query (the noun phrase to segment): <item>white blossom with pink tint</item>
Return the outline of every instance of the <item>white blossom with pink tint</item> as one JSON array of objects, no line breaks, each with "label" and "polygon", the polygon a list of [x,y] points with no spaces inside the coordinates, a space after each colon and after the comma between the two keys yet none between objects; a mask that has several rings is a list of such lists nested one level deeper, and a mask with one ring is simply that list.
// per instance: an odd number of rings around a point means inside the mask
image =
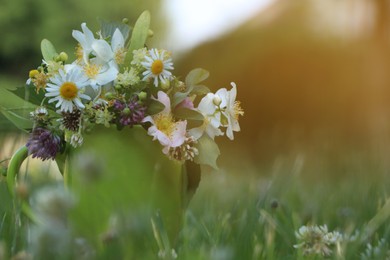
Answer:
[{"label": "white blossom with pink tint", "polygon": [[160,144],[164,146],[163,153],[166,155],[171,147],[177,147],[183,144],[186,138],[186,133],[187,121],[175,121],[171,112],[171,103],[169,98],[167,94],[159,90],[157,100],[165,106],[164,110],[157,114],[152,116],[148,116],[144,118],[143,122],[149,122],[153,125],[148,128],[148,134],[153,136],[153,140],[159,140]]}]

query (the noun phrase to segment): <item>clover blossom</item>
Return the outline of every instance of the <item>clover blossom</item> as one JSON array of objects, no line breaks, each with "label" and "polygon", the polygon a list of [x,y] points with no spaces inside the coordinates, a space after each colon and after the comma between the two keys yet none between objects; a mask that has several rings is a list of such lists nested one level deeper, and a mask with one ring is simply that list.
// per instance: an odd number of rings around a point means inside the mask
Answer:
[{"label": "clover blossom", "polygon": [[300,227],[296,233],[296,237],[300,243],[295,245],[294,244],[294,248],[302,248],[305,255],[313,255],[329,256],[333,253],[332,246],[339,244],[343,240],[343,236],[337,231],[329,232],[326,224],[321,226],[304,226]]},{"label": "clover blossom", "polygon": [[132,126],[141,123],[145,117],[146,107],[138,101],[138,96],[134,95],[128,102],[124,102],[119,100],[114,100],[113,107],[115,112],[116,112],[119,123],[123,126]]},{"label": "clover blossom", "polygon": [[34,158],[39,158],[44,161],[48,159],[54,160],[61,147],[61,138],[57,135],[49,130],[41,127],[37,127],[33,129],[33,130],[26,144],[29,154]]}]

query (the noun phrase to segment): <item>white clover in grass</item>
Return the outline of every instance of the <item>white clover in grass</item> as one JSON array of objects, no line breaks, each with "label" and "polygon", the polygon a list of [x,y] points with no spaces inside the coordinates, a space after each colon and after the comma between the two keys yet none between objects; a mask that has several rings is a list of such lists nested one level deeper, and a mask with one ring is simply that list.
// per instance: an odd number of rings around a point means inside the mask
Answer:
[{"label": "white clover in grass", "polygon": [[81,62],[88,63],[89,61],[89,56],[92,52],[93,50],[92,45],[96,40],[92,32],[86,25],[86,23],[82,23],[81,26],[83,32],[77,30],[73,30],[72,35],[79,43],[79,45],[76,50],[77,61],[80,63]]},{"label": "white clover in grass", "polygon": [[364,252],[360,254],[361,258],[360,257],[361,260],[380,259],[386,259],[386,260],[390,259],[390,254],[389,245],[385,238],[381,238],[377,243],[375,246],[370,243],[367,244]]},{"label": "white clover in grass", "polygon": [[240,102],[236,100],[237,91],[235,82],[231,82],[232,89],[229,91],[225,88],[219,89],[215,95],[219,97],[221,101],[219,106],[222,112],[222,119],[221,117],[222,122],[221,122],[224,127],[227,127],[226,132],[227,137],[232,140],[234,139],[233,131],[237,132],[241,130],[238,122],[239,116],[243,116],[244,112],[240,105]]},{"label": "white clover in grass", "polygon": [[145,61],[141,62],[141,63],[146,70],[143,73],[143,80],[146,81],[153,78],[153,84],[157,87],[159,83],[165,80],[170,80],[173,74],[168,70],[173,70],[173,64],[172,60],[169,55],[165,50],[151,49],[144,57]]},{"label": "white clover in grass", "polygon": [[203,97],[199,104],[197,109],[203,114],[204,118],[204,122],[200,127],[194,128],[189,130],[189,134],[194,137],[195,140],[199,139],[205,132],[209,137],[213,139],[217,136],[223,135],[223,132],[219,128],[221,125],[221,112],[217,110],[216,99],[219,99],[213,93],[209,93]]},{"label": "white clover in grass", "polygon": [[83,93],[86,86],[90,84],[89,80],[78,66],[66,65],[63,70],[61,70],[50,79],[50,83],[47,83],[46,91],[45,96],[50,98],[48,103],[56,102],[56,107],[60,108],[61,112],[72,112],[75,106],[79,109],[84,109],[84,105],[80,99],[90,100],[91,98]]},{"label": "white clover in grass", "polygon": [[313,255],[330,256],[333,252],[333,246],[338,245],[343,241],[343,235],[337,231],[329,232],[326,224],[321,226],[304,226],[300,227],[298,231],[295,234],[297,239],[299,243],[293,246],[298,249],[298,248],[302,249],[305,255]]},{"label": "white clover in grass", "polygon": [[143,119],[143,122],[149,122],[153,125],[148,128],[148,134],[154,137],[153,140],[159,140],[160,144],[164,146],[163,153],[166,154],[168,153],[170,148],[174,148],[180,146],[185,142],[186,138],[186,131],[187,121],[175,121],[171,112],[170,101],[169,97],[165,92],[159,91],[157,100],[165,106],[164,110],[157,114],[152,116],[148,116]]}]

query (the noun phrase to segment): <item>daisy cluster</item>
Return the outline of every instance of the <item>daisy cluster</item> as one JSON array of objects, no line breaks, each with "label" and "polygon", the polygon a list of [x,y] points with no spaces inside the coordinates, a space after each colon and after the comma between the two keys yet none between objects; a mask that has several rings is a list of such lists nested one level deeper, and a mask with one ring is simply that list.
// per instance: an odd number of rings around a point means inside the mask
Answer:
[{"label": "daisy cluster", "polygon": [[214,141],[215,137],[225,135],[230,139],[234,139],[234,132],[240,131],[239,118],[243,113],[240,102],[236,101],[237,89],[235,83],[231,83],[230,89],[223,88],[213,93],[200,82],[208,78],[208,72],[202,69],[193,69],[183,81],[173,74],[174,66],[170,51],[145,47],[144,42],[137,47],[141,33],[124,23],[103,23],[100,32],[94,33],[82,22],[80,30],[73,30],[72,35],[77,42],[75,49],[75,59],[71,61],[65,52],[57,53],[53,45],[47,40],[43,40],[41,44],[43,59],[39,67],[30,71],[27,86],[39,98],[40,104],[30,115],[34,123],[27,145],[30,155],[44,160],[53,159],[69,145],[75,148],[83,145],[83,135],[97,125],[102,125],[108,128],[115,126],[119,130],[125,127],[143,127],[152,138],[161,144],[163,153],[171,159],[183,162],[189,160],[214,166],[219,151]]}]

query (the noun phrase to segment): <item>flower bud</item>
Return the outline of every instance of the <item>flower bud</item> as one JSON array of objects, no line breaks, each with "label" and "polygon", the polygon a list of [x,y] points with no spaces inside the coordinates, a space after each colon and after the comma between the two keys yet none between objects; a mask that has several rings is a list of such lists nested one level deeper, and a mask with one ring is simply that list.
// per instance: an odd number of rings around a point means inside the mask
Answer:
[{"label": "flower bud", "polygon": [[114,99],[114,94],[112,92],[109,92],[105,93],[104,97],[108,100],[110,100]]},{"label": "flower bud", "polygon": [[222,101],[220,97],[218,95],[214,95],[213,100],[213,104],[217,106],[219,106],[220,105]]},{"label": "flower bud", "polygon": [[34,78],[38,73],[39,75],[39,71],[35,69],[34,70],[30,70],[29,73],[29,78]]},{"label": "flower bud", "polygon": [[146,99],[147,97],[147,93],[142,91],[142,93],[141,91],[138,95],[139,100],[141,101]]},{"label": "flower bud", "polygon": [[228,123],[228,119],[222,112],[221,115],[221,120],[220,118],[221,122],[222,127],[223,126],[227,126],[229,122]]},{"label": "flower bud", "polygon": [[131,113],[131,112],[130,108],[127,107],[123,109],[122,113],[125,115],[130,115]]},{"label": "flower bud", "polygon": [[170,85],[170,81],[165,79],[166,80],[162,80],[161,83],[161,87],[164,91],[165,90],[169,89]]},{"label": "flower bud", "polygon": [[180,91],[184,91],[186,88],[186,86],[184,82],[182,81],[178,81],[175,86],[176,86],[176,88]]},{"label": "flower bud", "polygon": [[127,24],[129,23],[129,19],[127,18],[123,18],[122,21],[122,23]]},{"label": "flower bud", "polygon": [[67,53],[63,52],[62,51],[59,55],[59,60],[63,62],[66,62],[68,60],[68,56]]},{"label": "flower bud", "polygon": [[148,31],[148,37],[150,37],[150,38],[154,36],[154,32],[150,29]]},{"label": "flower bud", "polygon": [[119,91],[120,90],[122,89],[122,86],[118,84],[117,85],[116,84],[114,88]]}]

